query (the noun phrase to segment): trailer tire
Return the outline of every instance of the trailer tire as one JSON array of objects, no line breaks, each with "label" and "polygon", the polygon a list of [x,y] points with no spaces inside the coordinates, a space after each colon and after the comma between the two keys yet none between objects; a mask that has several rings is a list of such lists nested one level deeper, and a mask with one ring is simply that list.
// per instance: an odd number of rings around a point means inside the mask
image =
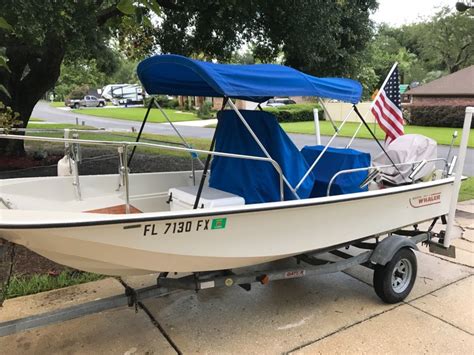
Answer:
[{"label": "trailer tire", "polygon": [[80,108],[80,104],[79,103],[75,103],[73,106],[74,109],[79,109]]},{"label": "trailer tire", "polygon": [[373,280],[374,289],[377,295],[386,303],[393,304],[403,301],[411,291],[415,283],[417,272],[417,263],[415,253],[409,248],[405,247],[398,250],[390,261],[385,265],[375,265]]},{"label": "trailer tire", "polygon": [[99,102],[98,107],[103,107],[104,105],[104,103],[103,102]]}]

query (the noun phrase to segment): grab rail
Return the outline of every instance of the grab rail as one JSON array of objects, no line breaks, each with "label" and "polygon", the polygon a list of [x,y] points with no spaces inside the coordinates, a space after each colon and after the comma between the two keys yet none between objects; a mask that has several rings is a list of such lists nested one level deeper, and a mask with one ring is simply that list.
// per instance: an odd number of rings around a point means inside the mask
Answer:
[{"label": "grab rail", "polygon": [[[0,139],[8,139],[30,141],[37,141],[63,143],[69,143],[95,145],[99,145],[117,147],[122,147],[126,152],[129,146],[157,148],[200,154],[209,154],[214,156],[218,156],[230,158],[261,161],[270,163],[276,170],[279,176],[280,198],[282,202],[284,199],[284,192],[283,173],[279,164],[271,158],[246,155],[205,150],[192,148],[150,143],[143,142],[109,141],[94,140],[74,139],[34,136],[23,136],[8,134],[0,134]],[[127,210],[129,209],[128,169],[124,169],[125,179]]]},{"label": "grab rail", "polygon": [[[343,174],[355,173],[356,172],[367,171],[371,169],[388,168],[394,166],[391,164],[387,165],[373,166],[359,168],[349,169],[342,170],[333,175],[330,181],[329,182],[327,190],[327,195],[325,196],[330,196],[330,192],[332,185],[337,178],[338,177]],[[445,161],[446,163],[446,158],[436,158],[434,159],[411,162],[394,164],[397,166],[413,165],[418,164],[424,161],[427,163],[432,162],[441,161]]]}]

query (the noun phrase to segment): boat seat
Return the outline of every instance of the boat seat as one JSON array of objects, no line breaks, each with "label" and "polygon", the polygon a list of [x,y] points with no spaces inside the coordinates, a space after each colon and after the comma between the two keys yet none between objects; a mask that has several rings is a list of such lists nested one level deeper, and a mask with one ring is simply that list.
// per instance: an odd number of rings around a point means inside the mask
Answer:
[{"label": "boat seat", "polygon": [[[198,208],[207,208],[231,206],[240,206],[245,205],[245,200],[240,196],[216,189],[208,187],[204,187],[200,197]],[[171,211],[180,210],[186,210],[193,209],[198,190],[198,186],[186,186],[182,187],[178,187],[169,189],[169,202]]]},{"label": "boat seat", "polygon": [[[327,196],[327,192],[328,186],[333,176],[340,171],[344,170],[369,167],[371,163],[371,158],[369,153],[362,152],[357,150],[345,148],[335,148],[329,147],[313,169],[312,172],[314,176],[314,185],[311,192],[311,197],[320,197]],[[338,195],[358,192],[367,191],[367,187],[361,188],[359,187],[361,183],[368,175],[368,171],[363,171],[339,175],[331,185],[330,195]],[[301,151],[307,162],[311,165],[323,151],[324,146],[318,145],[316,146],[305,146]]]}]

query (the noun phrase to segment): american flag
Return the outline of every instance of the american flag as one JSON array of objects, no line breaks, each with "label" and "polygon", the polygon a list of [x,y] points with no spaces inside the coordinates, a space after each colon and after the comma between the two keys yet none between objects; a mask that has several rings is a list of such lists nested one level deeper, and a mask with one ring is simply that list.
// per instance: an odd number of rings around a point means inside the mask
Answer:
[{"label": "american flag", "polygon": [[374,102],[371,110],[381,128],[386,134],[386,145],[398,137],[404,134],[403,119],[401,107],[401,102],[399,84],[400,84],[398,67],[395,67],[385,85],[380,89],[380,93]]}]

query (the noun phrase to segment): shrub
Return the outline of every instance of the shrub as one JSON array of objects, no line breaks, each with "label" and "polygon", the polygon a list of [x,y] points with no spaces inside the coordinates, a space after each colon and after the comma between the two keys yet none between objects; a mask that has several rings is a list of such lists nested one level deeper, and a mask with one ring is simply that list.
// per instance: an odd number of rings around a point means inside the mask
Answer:
[{"label": "shrub", "polygon": [[22,122],[18,119],[19,115],[18,113],[13,111],[11,107],[7,106],[0,101],[0,128],[2,128],[6,134],[10,133],[11,130],[15,127],[16,127],[20,126]]},{"label": "shrub", "polygon": [[314,121],[313,110],[314,108],[318,108],[320,112],[319,117],[320,120],[324,120],[324,116],[321,111],[322,111],[320,105],[310,104],[293,104],[289,105],[281,106],[279,107],[265,108],[265,110],[275,115],[279,123],[286,122]]},{"label": "shrub", "polygon": [[[466,106],[410,106],[409,124],[414,125],[425,126],[442,127],[452,127],[459,128],[463,126]],[[471,127],[472,129],[474,126],[474,121]]]},{"label": "shrub", "polygon": [[82,99],[88,94],[89,90],[89,86],[87,85],[80,85],[82,86],[77,86],[72,89],[70,93],[66,96],[66,99]]},{"label": "shrub", "polygon": [[213,117],[211,109],[212,104],[206,101],[202,103],[197,112],[197,116],[202,119],[208,119],[213,118]]},{"label": "shrub", "polygon": [[[179,104],[177,99],[170,99],[165,96],[161,95],[159,96],[155,96],[155,99],[158,104],[163,108],[168,108],[173,109],[177,108]],[[144,99],[144,106],[147,108],[151,100],[152,96],[149,96]]]}]

